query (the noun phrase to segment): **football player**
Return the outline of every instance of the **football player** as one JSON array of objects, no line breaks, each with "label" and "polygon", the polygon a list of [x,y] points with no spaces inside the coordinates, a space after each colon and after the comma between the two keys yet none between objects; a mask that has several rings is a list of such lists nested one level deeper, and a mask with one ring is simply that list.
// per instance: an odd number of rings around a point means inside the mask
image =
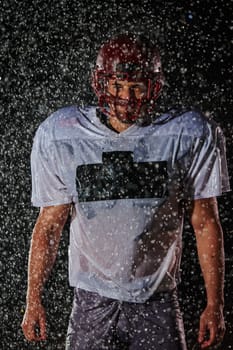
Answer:
[{"label": "football player", "polygon": [[177,296],[177,288],[180,278],[179,269],[182,250],[182,236],[184,215],[188,214],[196,236],[198,255],[205,283],[207,302],[201,315],[198,340],[202,350],[222,341],[225,330],[223,311],[223,291],[224,269],[223,235],[219,217],[216,197],[229,190],[229,183],[226,162],[224,137],[218,125],[196,110],[171,110],[161,114],[155,113],[159,95],[165,82],[158,49],[144,37],[122,34],[107,41],[100,49],[92,76],[92,85],[98,99],[98,105],[84,108],[75,105],[58,110],[42,123],[36,133],[31,156],[32,182],[32,204],[41,208],[33,232],[30,251],[28,282],[27,305],[22,325],[25,336],[28,340],[35,341],[46,339],[46,315],[41,300],[44,285],[54,264],[62,230],[70,212],[71,214],[69,257],[69,281],[74,290],[74,300],[67,334],[66,349],[75,350],[129,349],[186,350],[186,345],[183,323]]}]

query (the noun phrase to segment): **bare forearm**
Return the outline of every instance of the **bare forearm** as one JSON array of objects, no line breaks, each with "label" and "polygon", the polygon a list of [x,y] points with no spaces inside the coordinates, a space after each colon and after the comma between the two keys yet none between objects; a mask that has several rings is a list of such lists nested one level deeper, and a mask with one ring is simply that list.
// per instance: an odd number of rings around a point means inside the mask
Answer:
[{"label": "bare forearm", "polygon": [[39,229],[35,226],[32,238],[30,252],[29,256],[28,279],[28,285],[27,300],[34,299],[32,300],[40,299],[43,287],[50,273],[54,263],[56,256],[59,240],[54,238],[55,236],[50,227]]},{"label": "bare forearm", "polygon": [[205,283],[206,290],[207,296],[207,304],[210,305],[219,304],[224,305],[224,256],[223,237],[222,230],[220,224],[216,223],[212,223],[205,226],[203,230],[202,230],[196,234],[197,240],[198,255]]},{"label": "bare forearm", "polygon": [[224,258],[223,235],[218,210],[217,198],[214,197],[210,198],[197,200],[192,203],[191,212],[191,222],[195,232],[196,237],[199,260],[205,283],[208,305],[223,305],[224,270]]},{"label": "bare forearm", "polygon": [[70,206],[68,205],[62,205],[62,206],[42,208],[41,212],[38,218],[34,228],[32,237],[29,257],[28,278],[27,302],[33,301],[40,300],[44,285],[50,273],[56,258],[57,251],[60,239],[61,233],[68,215]]}]

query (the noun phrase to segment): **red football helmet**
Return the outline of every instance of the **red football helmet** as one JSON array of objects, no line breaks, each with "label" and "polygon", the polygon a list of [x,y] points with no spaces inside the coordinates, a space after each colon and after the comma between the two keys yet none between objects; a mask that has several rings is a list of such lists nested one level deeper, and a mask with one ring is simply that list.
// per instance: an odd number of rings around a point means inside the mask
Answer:
[{"label": "red football helmet", "polygon": [[[133,123],[140,119],[140,114],[143,106],[144,110],[148,116],[153,113],[155,102],[159,96],[164,83],[164,79],[162,71],[160,57],[158,49],[145,38],[132,35],[122,34],[107,41],[101,48],[98,54],[95,68],[92,74],[92,86],[98,98],[98,102],[101,109],[105,114],[110,115],[108,108],[111,103],[112,106],[121,105],[129,105],[134,106],[134,112],[127,111],[122,121],[128,123]],[[109,93],[107,88],[109,79],[121,80],[133,82],[142,82],[146,87],[146,92],[141,99],[134,98],[126,101]],[[117,113],[115,107],[115,113],[116,117],[121,118]]]}]

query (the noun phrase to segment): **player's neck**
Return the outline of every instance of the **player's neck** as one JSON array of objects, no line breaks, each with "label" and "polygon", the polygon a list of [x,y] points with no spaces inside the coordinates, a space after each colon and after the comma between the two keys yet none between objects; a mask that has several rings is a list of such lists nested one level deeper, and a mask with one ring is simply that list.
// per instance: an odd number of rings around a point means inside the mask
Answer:
[{"label": "player's neck", "polygon": [[133,124],[129,124],[121,122],[121,121],[114,116],[110,116],[109,118],[109,122],[112,128],[118,132],[119,132],[119,133],[124,131],[129,128]]}]

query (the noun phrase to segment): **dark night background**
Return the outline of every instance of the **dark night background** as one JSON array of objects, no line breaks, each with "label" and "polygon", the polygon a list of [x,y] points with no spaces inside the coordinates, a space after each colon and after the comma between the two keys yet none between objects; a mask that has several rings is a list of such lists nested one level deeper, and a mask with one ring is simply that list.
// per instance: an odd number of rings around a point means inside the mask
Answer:
[{"label": "dark night background", "polygon": [[[145,0],[139,1],[90,1],[30,1],[4,0],[1,2],[0,19],[0,68],[1,160],[0,164],[1,196],[0,280],[1,284],[0,299],[0,321],[1,326],[0,349],[64,349],[65,334],[72,301],[72,291],[68,286],[67,263],[68,223],[64,231],[56,264],[44,293],[44,303],[47,307],[48,331],[48,340],[43,344],[29,344],[23,337],[20,325],[23,316],[25,305],[28,251],[32,229],[39,210],[31,207],[30,200],[31,179],[30,174],[30,154],[33,137],[38,126],[51,112],[65,105],[95,103],[96,99],[90,87],[90,72],[94,65],[97,52],[100,45],[109,36],[126,30],[145,34],[158,43],[160,47],[167,84],[164,95],[171,105],[174,103],[199,106],[206,114],[216,119],[224,130],[227,143],[227,154],[230,177],[232,173],[233,124],[232,119],[232,47],[233,39],[232,0],[180,1],[159,1]],[[183,281],[180,286],[180,299],[183,311],[189,350],[195,342],[200,312],[205,304],[205,295],[202,278],[197,261],[195,243],[188,221],[185,226],[182,268]],[[233,282],[232,193],[228,193],[219,199],[220,213],[225,236],[226,258],[225,313],[227,325],[227,332],[221,350],[233,349],[233,329],[232,290]]]}]

